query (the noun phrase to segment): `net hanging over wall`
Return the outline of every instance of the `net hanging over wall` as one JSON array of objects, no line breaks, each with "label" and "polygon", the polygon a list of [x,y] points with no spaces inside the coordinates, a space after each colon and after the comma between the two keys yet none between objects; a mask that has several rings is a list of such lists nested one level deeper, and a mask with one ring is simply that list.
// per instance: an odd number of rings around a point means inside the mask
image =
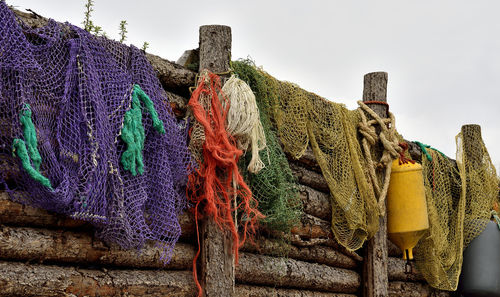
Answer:
[{"label": "net hanging over wall", "polygon": [[256,174],[251,173],[247,168],[251,162],[253,155],[247,153],[242,159],[241,171],[252,191],[253,195],[258,201],[259,210],[266,216],[261,222],[271,229],[288,232],[299,221],[302,208],[302,203],[298,194],[297,182],[291,170],[287,159],[281,147],[275,131],[272,127],[270,109],[270,103],[273,97],[277,96],[277,90],[267,85],[265,78],[261,72],[256,69],[251,61],[237,61],[232,63],[232,68],[239,78],[248,83],[255,95],[260,114],[260,118],[264,132],[267,146],[266,149],[260,151],[260,158],[265,166]]},{"label": "net hanging over wall", "polygon": [[430,148],[423,148],[422,162],[429,218],[429,231],[420,241],[416,248],[416,261],[417,267],[431,286],[444,290],[456,290],[462,266],[463,252],[467,245],[484,230],[491,216],[491,210],[494,204],[498,199],[498,191],[499,181],[486,148],[481,138],[480,129],[465,129],[456,137],[457,145],[457,151],[456,162],[448,158],[437,150]]},{"label": "net hanging over wall", "polygon": [[98,236],[108,242],[116,243],[125,248],[140,248],[148,240],[155,240],[163,249],[163,260],[168,261],[181,231],[177,216],[186,205],[185,190],[190,159],[185,126],[177,122],[168,105],[166,95],[145,55],[139,49],[95,36],[75,26],[49,21],[45,27],[33,29],[18,23],[13,13],[4,2],[0,1],[0,162],[1,166],[0,181],[13,200],[88,221],[96,226]]},{"label": "net hanging over wall", "polygon": [[[378,221],[379,211],[373,189],[368,179],[367,167],[357,137],[357,126],[360,121],[360,115],[358,111],[349,111],[345,106],[328,101],[317,95],[306,91],[291,83],[279,81],[262,70],[254,68],[260,79],[255,82],[266,87],[256,87],[267,91],[266,96],[259,107],[262,113],[267,114],[270,119],[269,123],[275,126],[284,150],[295,158],[300,158],[310,144],[330,189],[332,208],[332,229],[337,241],[348,249],[353,250],[360,248],[365,241],[373,236],[378,229]],[[263,186],[267,181],[264,175],[261,180],[256,176],[255,184]],[[262,155],[262,161],[267,158]],[[235,70],[239,67],[236,63]],[[268,137],[268,147],[270,142]]]}]

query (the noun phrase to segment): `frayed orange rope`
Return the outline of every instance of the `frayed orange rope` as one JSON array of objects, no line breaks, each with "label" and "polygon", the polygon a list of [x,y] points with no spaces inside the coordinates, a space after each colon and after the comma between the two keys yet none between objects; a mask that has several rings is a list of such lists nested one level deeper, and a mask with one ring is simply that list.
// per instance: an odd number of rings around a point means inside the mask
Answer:
[{"label": "frayed orange rope", "polygon": [[[193,92],[188,104],[196,120],[203,126],[205,138],[202,150],[203,161],[199,165],[199,169],[193,171],[188,182],[189,200],[193,203],[197,228],[198,244],[198,251],[193,261],[193,274],[198,290],[198,296],[202,296],[202,289],[197,278],[196,261],[200,253],[200,245],[198,227],[198,219],[202,217],[210,217],[222,229],[229,230],[233,239],[233,249],[236,265],[238,261],[238,250],[244,243],[249,235],[255,234],[257,220],[265,217],[256,208],[258,203],[252,196],[251,192],[239,172],[237,164],[242,152],[236,146],[234,139],[227,133],[225,125],[229,104],[222,92],[220,78],[215,74],[205,71],[201,75],[197,87]],[[234,211],[242,213],[243,231],[241,239],[232,215]],[[210,107],[205,108],[200,101],[200,96],[208,96],[210,100]],[[239,200],[238,209],[234,209],[232,202],[235,192]],[[236,189],[232,186],[235,180]]]},{"label": "frayed orange rope", "polygon": [[402,149],[402,151],[398,154],[400,154],[399,161],[399,165],[410,163],[415,164],[415,161],[411,159],[406,158],[405,153],[409,148],[408,144],[406,142],[403,142],[399,143],[399,145]]}]

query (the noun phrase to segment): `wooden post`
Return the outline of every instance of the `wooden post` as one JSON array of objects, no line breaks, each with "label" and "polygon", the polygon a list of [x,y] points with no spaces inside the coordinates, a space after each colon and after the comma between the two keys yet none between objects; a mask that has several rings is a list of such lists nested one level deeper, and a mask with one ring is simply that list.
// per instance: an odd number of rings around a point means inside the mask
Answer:
[{"label": "wooden post", "polygon": [[[371,240],[369,240],[366,246],[363,271],[364,297],[382,297],[388,296],[388,276],[387,263],[388,259],[387,236],[387,222],[385,214],[379,221],[380,226],[379,230]],[[363,101],[378,101],[387,102],[387,88],[388,74],[385,72],[375,72],[364,75],[364,80]],[[387,106],[379,104],[366,104],[371,108],[382,118],[387,117]],[[378,160],[383,152],[381,146],[375,153]],[[377,172],[378,175],[385,174],[382,172]]]},{"label": "wooden post", "polygon": [[468,124],[461,127],[462,136],[462,140],[464,148],[463,152],[469,163],[473,168],[477,168],[481,166],[483,155],[483,149],[481,144],[483,143],[481,133],[481,129],[480,125],[474,124]]},{"label": "wooden post", "polygon": [[[232,251],[233,243],[229,232],[221,230],[212,219],[205,219],[202,223],[200,228],[201,252],[200,275],[200,282],[204,290],[204,296],[209,297],[231,297],[235,295],[235,279],[234,275],[235,271],[234,256]],[[227,26],[216,25],[200,26],[199,46],[200,48],[200,60],[199,71],[206,69],[215,73],[220,73],[229,71],[231,47],[231,28]]]}]

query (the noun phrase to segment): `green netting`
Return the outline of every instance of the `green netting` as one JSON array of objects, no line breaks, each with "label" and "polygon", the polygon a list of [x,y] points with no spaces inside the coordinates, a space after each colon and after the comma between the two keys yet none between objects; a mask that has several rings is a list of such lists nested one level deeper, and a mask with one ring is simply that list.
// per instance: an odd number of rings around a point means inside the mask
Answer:
[{"label": "green netting", "polygon": [[277,95],[276,90],[267,85],[264,77],[253,65],[251,61],[239,61],[232,64],[233,69],[237,75],[249,85],[255,94],[258,107],[259,107],[260,117],[266,138],[267,148],[260,152],[260,158],[266,166],[257,174],[253,174],[248,171],[247,167],[251,159],[251,154],[247,153],[241,161],[241,170],[254,196],[259,201],[259,209],[266,217],[262,222],[270,229],[288,232],[291,228],[299,220],[302,207],[295,178],[292,173],[285,155],[282,150],[278,139],[275,132],[272,128],[270,117],[270,104]]}]

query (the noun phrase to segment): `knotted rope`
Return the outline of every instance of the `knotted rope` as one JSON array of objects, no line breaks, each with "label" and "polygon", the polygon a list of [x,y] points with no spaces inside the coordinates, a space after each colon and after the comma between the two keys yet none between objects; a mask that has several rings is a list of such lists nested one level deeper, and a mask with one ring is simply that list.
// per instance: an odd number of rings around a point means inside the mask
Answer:
[{"label": "knotted rope", "polygon": [[[385,201],[387,194],[391,171],[391,164],[393,160],[399,157],[403,154],[404,150],[399,144],[396,134],[395,123],[395,119],[393,114],[388,112],[389,117],[383,119],[379,116],[369,107],[361,101],[358,101],[359,111],[361,117],[361,121],[358,125],[358,131],[363,135],[362,144],[365,157],[368,165],[368,169],[370,180],[374,188],[378,203],[381,215],[385,215]],[[380,142],[383,147],[382,156],[378,162],[372,160],[372,148],[376,146]],[[385,170],[385,175],[381,186],[377,177],[375,168]],[[366,114],[370,115],[373,119],[368,121]],[[376,125],[380,126],[380,132],[377,133]]]},{"label": "knotted rope", "polygon": [[229,106],[226,121],[226,130],[236,139],[238,149],[245,151],[251,146],[252,157],[247,169],[252,173],[257,173],[265,166],[259,156],[259,151],[266,147],[266,141],[264,131],[261,123],[254,93],[244,81],[232,75],[228,81],[223,85],[222,92],[227,96],[227,101],[222,102],[225,110],[228,103]]}]

